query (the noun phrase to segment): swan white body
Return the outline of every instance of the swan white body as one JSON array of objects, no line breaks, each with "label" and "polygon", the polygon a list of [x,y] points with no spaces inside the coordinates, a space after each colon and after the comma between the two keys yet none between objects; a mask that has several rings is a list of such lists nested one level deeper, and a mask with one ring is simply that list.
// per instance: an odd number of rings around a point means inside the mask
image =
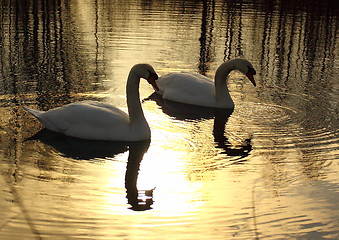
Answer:
[{"label": "swan white body", "polygon": [[251,63],[244,59],[233,59],[220,65],[216,72],[214,82],[210,79],[200,74],[188,72],[176,73],[170,73],[159,78],[157,82],[160,90],[156,91],[159,94],[165,99],[182,103],[201,106],[217,108],[234,108],[234,103],[229,93],[226,81],[229,73],[233,70],[238,70],[244,73],[255,86],[254,76],[255,71]]},{"label": "swan white body", "polygon": [[137,141],[150,139],[151,135],[150,129],[143,112],[140,101],[139,88],[140,78],[145,78],[157,89],[155,81],[157,76],[153,68],[147,64],[136,64],[131,70],[127,81],[126,90],[127,96],[128,114],[116,107],[109,104],[92,101],[85,101],[68,104],[61,107],[55,108],[45,112],[33,109],[23,108],[34,116],[49,130],[63,134],[67,136],[93,140],[124,141]]}]

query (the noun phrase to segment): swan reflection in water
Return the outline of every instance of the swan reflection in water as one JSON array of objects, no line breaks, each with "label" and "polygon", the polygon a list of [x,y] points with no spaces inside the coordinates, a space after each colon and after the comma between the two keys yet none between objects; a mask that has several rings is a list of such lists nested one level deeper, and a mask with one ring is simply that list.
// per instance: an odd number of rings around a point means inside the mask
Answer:
[{"label": "swan reflection in water", "polygon": [[228,139],[225,135],[225,127],[228,120],[233,111],[234,110],[229,110],[229,112],[228,112],[223,109],[218,109],[215,113],[214,123],[213,128],[213,132],[214,140],[216,143],[218,148],[220,148],[224,149],[224,153],[229,156],[238,156],[241,158],[240,159],[245,157],[248,156],[252,149],[252,143],[251,145],[252,137],[245,139],[244,139],[242,144],[238,146],[232,146],[232,145],[228,140]]},{"label": "swan reflection in water", "polygon": [[162,111],[166,114],[178,120],[201,120],[210,119],[214,118],[213,131],[213,135],[216,147],[225,150],[221,152],[229,156],[237,156],[241,159],[249,155],[252,149],[252,137],[243,140],[241,145],[233,146],[225,135],[225,130],[226,124],[234,109],[226,109],[198,106],[176,102],[170,100],[164,99],[160,94],[154,93],[147,98],[142,101],[150,100],[156,102],[157,105],[161,107]]},{"label": "swan reflection in water", "polygon": [[118,154],[129,150],[129,154],[127,164],[125,176],[125,183],[127,202],[131,205],[130,209],[136,211],[142,211],[152,209],[151,205],[153,204],[153,189],[149,190],[137,190],[137,181],[139,173],[140,164],[150,145],[150,140],[129,142],[123,141],[98,141],[81,139],[67,136],[50,131],[45,128],[26,140],[38,140],[43,143],[52,147],[66,157],[78,160],[91,160],[99,158],[110,158]]}]

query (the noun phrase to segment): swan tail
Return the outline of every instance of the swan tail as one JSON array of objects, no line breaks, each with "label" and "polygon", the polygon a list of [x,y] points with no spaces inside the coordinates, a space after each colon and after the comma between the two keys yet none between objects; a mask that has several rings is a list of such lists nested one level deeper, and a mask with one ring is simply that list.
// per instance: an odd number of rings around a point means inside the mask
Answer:
[{"label": "swan tail", "polygon": [[39,118],[39,116],[43,113],[45,112],[43,111],[38,110],[25,107],[23,107],[24,109],[25,110],[29,113],[37,118]]}]

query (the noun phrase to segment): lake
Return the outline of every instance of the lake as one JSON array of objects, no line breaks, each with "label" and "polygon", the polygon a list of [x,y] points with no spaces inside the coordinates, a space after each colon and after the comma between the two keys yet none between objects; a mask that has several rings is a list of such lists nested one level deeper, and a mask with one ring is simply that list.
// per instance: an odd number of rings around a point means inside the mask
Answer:
[{"label": "lake", "polygon": [[[214,0],[192,1],[172,0],[158,1],[146,0],[130,1],[98,0],[16,1],[2,0],[0,11],[0,192],[0,239],[179,239],[339,239],[339,110],[338,4],[335,0],[313,1],[272,1],[254,0],[244,1]],[[66,137],[46,131],[38,121],[23,110],[23,106],[44,110],[83,100],[94,100],[112,104],[127,112],[125,87],[129,71],[135,63],[150,63],[159,76],[172,72],[190,71],[202,74],[213,79],[216,69],[225,61],[239,57],[248,59],[256,70],[256,88],[240,71],[231,72],[227,84],[235,105],[234,111],[219,111],[167,101],[154,95],[152,87],[142,80],[140,86],[143,110],[152,132],[151,140],[133,143],[84,140]]]}]

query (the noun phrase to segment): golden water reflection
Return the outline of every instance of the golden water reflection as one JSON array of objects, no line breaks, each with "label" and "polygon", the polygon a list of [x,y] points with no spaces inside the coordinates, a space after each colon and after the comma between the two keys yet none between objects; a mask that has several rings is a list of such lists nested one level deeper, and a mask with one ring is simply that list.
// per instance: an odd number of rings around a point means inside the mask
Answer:
[{"label": "golden water reflection", "polygon": [[[198,239],[203,239],[211,234],[217,238],[234,234],[239,237],[250,238],[264,234],[273,236],[284,224],[284,231],[303,233],[295,223],[309,224],[307,230],[331,232],[335,226],[319,224],[336,218],[337,207],[331,198],[335,198],[337,164],[329,164],[329,160],[322,162],[311,162],[304,158],[300,147],[291,147],[293,136],[288,130],[277,125],[273,127],[268,122],[289,123],[291,119],[282,113],[289,110],[273,106],[257,105],[255,113],[240,104],[228,119],[225,135],[236,146],[253,133],[254,150],[240,161],[236,161],[239,157],[225,155],[223,147],[219,149],[213,133],[214,119],[181,120],[163,113],[163,109],[152,101],[145,101],[143,105],[147,117],[152,124],[152,142],[147,152],[142,158],[137,185],[137,190],[153,190],[151,209],[142,215],[133,212],[126,196],[125,179],[126,165],[130,154],[128,149],[123,148],[115,155],[109,153],[105,156],[86,158],[91,160],[81,160],[82,156],[76,155],[74,159],[59,148],[37,141],[22,142],[29,130],[20,131],[24,135],[13,145],[18,147],[14,154],[7,155],[13,162],[5,166],[9,171],[6,175],[13,181],[33,220],[43,234],[54,232],[56,237],[70,236],[75,228],[82,226],[76,236],[111,236],[114,228],[115,236],[124,235],[138,239],[143,234],[147,234],[150,239],[156,239],[164,233],[175,236],[178,229]],[[11,232],[21,225],[12,224],[11,218],[24,224],[25,220],[20,213],[20,208],[16,207],[13,214],[9,216],[1,234],[14,236]],[[17,122],[30,121],[18,126],[36,128],[36,122],[30,120],[28,115],[19,110]],[[260,114],[274,113],[266,122]],[[48,219],[41,229],[39,219]],[[313,208],[323,208],[315,213]],[[13,198],[8,191],[6,198]],[[211,226],[218,231],[210,232]],[[318,179],[315,186],[312,179]],[[313,183],[305,189],[307,183]],[[247,116],[246,125],[243,117]]]},{"label": "golden water reflection", "polygon": [[[62,1],[3,1],[0,14],[0,149],[1,170],[0,185],[0,238],[85,239],[220,239],[231,238],[242,239],[265,238],[274,239],[321,238],[337,239],[339,230],[338,187],[338,119],[337,115],[338,90],[336,82],[338,70],[336,30],[338,20],[331,0],[318,2],[300,1],[289,2],[243,1],[239,2],[214,0],[200,1]],[[235,57],[247,57],[257,69],[257,88],[251,86],[241,73],[232,73],[227,84],[236,105],[234,112],[220,118],[212,111],[184,107],[154,98],[152,89],[143,81],[140,88],[145,114],[152,129],[152,139],[146,153],[139,151],[140,167],[137,160],[127,168],[132,148],[124,145],[104,151],[90,150],[95,144],[77,149],[70,143],[58,145],[36,140],[24,141],[42,127],[22,110],[22,105],[45,109],[84,99],[93,99],[113,104],[125,110],[125,81],[133,63],[150,62],[160,75],[175,71],[194,71],[213,77],[215,69],[224,61]]]}]

